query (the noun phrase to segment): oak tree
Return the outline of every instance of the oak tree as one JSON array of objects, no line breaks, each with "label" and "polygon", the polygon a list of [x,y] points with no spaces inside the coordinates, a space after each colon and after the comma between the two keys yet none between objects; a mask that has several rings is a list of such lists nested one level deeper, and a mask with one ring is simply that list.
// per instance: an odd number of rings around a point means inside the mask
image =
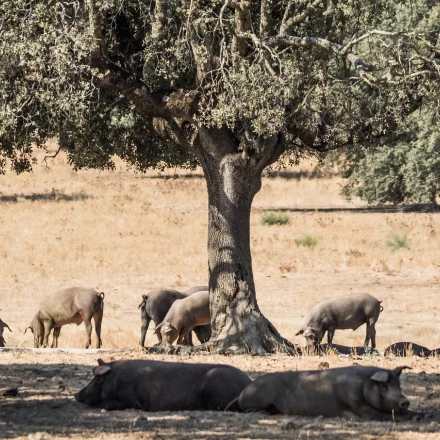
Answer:
[{"label": "oak tree", "polygon": [[306,155],[347,146],[370,145],[387,136],[391,140],[414,110],[439,104],[439,6],[436,1],[420,0],[389,1],[323,0],[83,0],[1,0],[0,11],[0,168],[11,167],[18,172],[32,169],[34,148],[43,146],[47,139],[56,137],[74,167],[112,167],[111,157],[116,154],[138,169],[201,165],[207,182],[209,207],[208,255],[211,314],[213,331],[211,345],[220,350],[270,352],[290,345],[261,313],[257,303],[250,248],[250,215],[253,198],[260,189],[263,169],[276,163],[299,159]]}]

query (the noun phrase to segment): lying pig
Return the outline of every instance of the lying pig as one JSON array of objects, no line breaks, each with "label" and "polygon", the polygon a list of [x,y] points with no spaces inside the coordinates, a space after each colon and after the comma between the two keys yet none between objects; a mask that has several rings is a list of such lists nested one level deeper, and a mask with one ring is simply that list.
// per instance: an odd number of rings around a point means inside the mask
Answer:
[{"label": "lying pig", "polygon": [[380,355],[379,351],[373,348],[363,346],[361,347],[356,346],[354,347],[345,346],[337,344],[319,344],[321,345],[311,347],[315,354],[323,354],[334,353],[342,355],[352,355],[363,356],[367,355],[376,356]]},{"label": "lying pig", "polygon": [[403,369],[409,367],[399,367],[393,370],[388,370],[376,367],[352,366],[340,368],[312,371],[294,371],[265,374],[256,379],[242,391],[240,395],[229,404],[226,409],[247,412],[265,411],[274,414],[354,418],[358,417],[379,420],[405,420],[414,416],[423,414],[408,410],[409,402],[401,391],[399,378]]},{"label": "lying pig", "polygon": [[306,317],[305,322],[301,330],[295,334],[298,335],[303,334],[306,338],[308,346],[320,344],[327,330],[328,344],[332,344],[333,337],[336,329],[351,329],[355,330],[362,325],[366,323],[366,337],[364,345],[367,347],[370,341],[373,349],[376,345],[376,335],[375,324],[383,307],[380,306],[381,302],[369,294],[350,294],[326,300],[315,305]]},{"label": "lying pig", "polygon": [[0,319],[0,347],[5,347],[6,342],[3,336],[3,332],[5,328],[8,328],[11,333],[12,331],[6,323]]},{"label": "lying pig", "polygon": [[209,291],[200,291],[193,294],[183,299],[177,300],[174,302],[163,320],[156,328],[155,333],[161,332],[162,340],[171,344],[177,339],[177,344],[192,345],[189,338],[190,334],[194,327],[210,323],[209,295]]},{"label": "lying pig", "polygon": [[75,395],[76,400],[91,406],[96,406],[110,410],[122,410],[128,408],[141,409],[145,411],[211,410],[223,410],[230,401],[236,398],[245,387],[251,383],[250,378],[243,372],[235,367],[218,364],[192,364],[143,360],[123,360],[106,363],[99,359],[98,366],[93,369],[94,379]]},{"label": "lying pig", "polygon": [[402,357],[413,356],[423,357],[427,357],[431,356],[432,351],[426,347],[410,342],[399,342],[391,345],[385,349],[384,355],[388,356],[391,354]]},{"label": "lying pig", "polygon": [[91,319],[94,319],[97,341],[96,348],[100,348],[102,344],[101,335],[101,325],[103,316],[104,298],[104,292],[99,293],[91,289],[78,287],[74,287],[56,293],[45,298],[40,304],[39,308],[30,325],[26,328],[25,333],[29,327],[34,336],[34,347],[47,347],[49,344],[49,336],[52,328],[54,331],[52,347],[57,347],[61,326],[73,323],[79,325],[84,321],[86,332],[86,338],[85,349],[91,345],[91,338],[92,326]]},{"label": "lying pig", "polygon": [[[208,286],[196,286],[183,293],[175,290],[167,289],[161,289],[150,292],[146,295],[142,295],[143,300],[139,306],[141,310],[141,317],[142,321],[141,330],[141,337],[139,343],[140,347],[144,347],[146,334],[151,320],[153,320],[157,328],[164,319],[173,304],[176,300],[183,299],[190,295],[202,290],[208,290]],[[207,342],[211,336],[211,327],[210,323],[205,325],[195,327],[194,330],[200,342]],[[159,342],[162,342],[162,336],[160,332],[156,332]],[[189,339],[192,343],[192,338],[190,333]]]}]

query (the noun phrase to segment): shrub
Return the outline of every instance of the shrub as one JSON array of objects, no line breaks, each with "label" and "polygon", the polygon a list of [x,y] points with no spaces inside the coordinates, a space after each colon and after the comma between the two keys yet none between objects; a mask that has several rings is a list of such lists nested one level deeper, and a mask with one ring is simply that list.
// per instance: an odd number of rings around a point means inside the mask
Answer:
[{"label": "shrub", "polygon": [[406,233],[399,234],[397,233],[391,233],[388,240],[386,242],[386,246],[390,248],[390,249],[394,251],[403,248],[409,249],[410,248],[410,244]]},{"label": "shrub", "polygon": [[295,242],[297,246],[303,246],[311,248],[314,248],[317,244],[317,239],[312,235],[307,233],[303,233],[299,238],[294,239]]},{"label": "shrub", "polygon": [[262,215],[261,220],[260,220],[262,225],[284,225],[288,223],[289,223],[290,218],[288,214],[285,213],[267,212]]}]

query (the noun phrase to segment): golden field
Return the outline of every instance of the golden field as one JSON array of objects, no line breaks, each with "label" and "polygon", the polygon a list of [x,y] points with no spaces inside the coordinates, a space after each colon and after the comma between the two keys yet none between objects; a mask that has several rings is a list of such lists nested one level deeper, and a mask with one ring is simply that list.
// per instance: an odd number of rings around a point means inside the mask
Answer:
[{"label": "golden field", "polygon": [[[52,431],[53,438],[358,438],[435,439],[440,426],[436,421],[404,424],[349,422],[322,419],[198,413],[199,424],[190,413],[145,416],[139,410],[102,414],[97,410],[78,409],[70,395],[90,377],[88,372],[98,357],[144,357],[197,362],[206,360],[233,364],[250,373],[315,368],[323,359],[313,356],[301,359],[278,356],[268,358],[203,356],[182,357],[148,356],[136,350],[140,332],[140,314],[138,308],[142,294],[162,286],[182,290],[207,282],[207,187],[199,169],[193,172],[176,170],[165,173],[136,174],[118,160],[114,171],[72,170],[61,153],[55,159],[42,163],[44,154],[39,154],[39,161],[32,174],[0,176],[0,316],[13,330],[4,334],[8,347],[33,347],[33,337],[23,333],[44,296],[71,286],[86,286],[105,292],[102,347],[115,349],[110,353],[84,355],[21,351],[0,353],[1,388],[20,380],[31,398],[20,403],[0,397],[0,432],[2,428],[2,405],[11,405],[3,414],[35,412],[36,430]],[[411,341],[432,348],[440,344],[440,311],[439,292],[440,270],[440,213],[370,212],[360,200],[348,204],[339,194],[341,181],[339,177],[308,178],[313,165],[307,162],[299,168],[264,178],[262,189],[255,199],[251,219],[251,234],[253,265],[260,308],[284,336],[293,342],[303,345],[303,338],[295,336],[307,312],[316,302],[333,296],[357,292],[368,292],[380,299],[384,308],[376,326],[379,351],[396,341]],[[404,364],[412,366],[414,371],[404,374],[404,388],[414,407],[433,408],[440,402],[439,360],[369,358],[354,360],[359,363],[393,366]],[[68,384],[69,398],[53,408],[47,396],[57,395],[50,380],[37,382],[39,367],[49,375],[52,367]],[[55,413],[77,411],[78,426],[63,430],[59,423],[39,423],[38,408],[32,401]],[[84,338],[84,327],[64,326],[59,341],[59,347],[82,347]],[[336,331],[334,342],[346,345],[363,345],[365,326],[355,331]],[[285,226],[262,226],[259,220],[267,210],[288,212],[291,221]],[[22,428],[6,419],[7,438],[26,438],[33,428],[30,422]],[[393,250],[385,244],[393,233],[407,236],[409,247]],[[297,246],[294,241],[304,233],[312,234],[318,242],[314,248]],[[328,356],[330,366],[350,365],[354,359]],[[148,346],[156,342],[151,324],[147,337]],[[84,422],[86,416],[96,421],[96,427]],[[76,378],[76,363],[81,374]]]}]

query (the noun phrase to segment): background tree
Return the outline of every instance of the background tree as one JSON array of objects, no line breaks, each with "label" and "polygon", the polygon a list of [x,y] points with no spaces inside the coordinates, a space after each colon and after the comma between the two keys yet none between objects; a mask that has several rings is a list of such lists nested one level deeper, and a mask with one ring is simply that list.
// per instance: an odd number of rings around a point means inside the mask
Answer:
[{"label": "background tree", "polygon": [[342,170],[342,174],[347,180],[342,189],[342,194],[349,199],[357,196],[371,204],[381,204],[388,203],[399,204],[403,203],[412,204],[435,205],[437,197],[440,193],[440,125],[437,114],[432,111],[416,111],[409,117],[401,140],[397,140],[395,145],[379,142],[375,146],[343,149],[328,154],[324,161],[324,166],[331,166],[336,165]]},{"label": "background tree", "polygon": [[112,167],[111,156],[116,154],[141,171],[151,167],[202,165],[207,182],[209,202],[208,258],[211,312],[213,329],[212,344],[219,349],[271,352],[287,343],[259,310],[256,298],[250,248],[250,212],[253,198],[260,188],[262,170],[280,160],[296,160],[305,155],[349,145],[367,145],[398,130],[407,115],[419,107],[439,105],[439,6],[436,1],[420,0],[409,1],[301,0],[212,0],[67,0],[63,1],[3,0],[0,5],[0,143],[3,168],[10,161],[13,169],[20,171],[31,169],[33,145],[42,146],[47,139],[56,135],[74,167]]}]

